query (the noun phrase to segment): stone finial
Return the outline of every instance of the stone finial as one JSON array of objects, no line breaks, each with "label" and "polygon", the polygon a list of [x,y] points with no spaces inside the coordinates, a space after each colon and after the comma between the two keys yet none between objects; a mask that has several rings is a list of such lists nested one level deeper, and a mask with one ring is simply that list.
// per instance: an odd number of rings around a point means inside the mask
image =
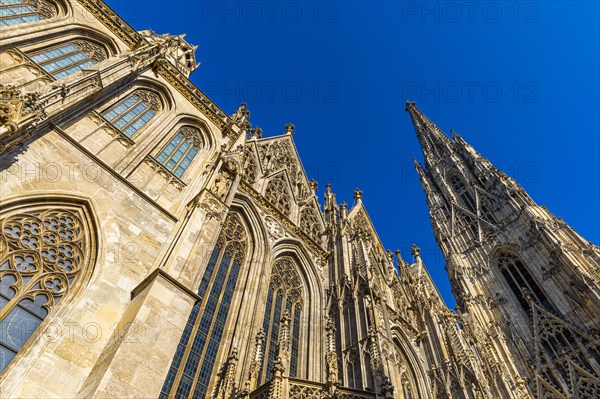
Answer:
[{"label": "stone finial", "polygon": [[291,320],[291,315],[289,310],[287,308],[284,312],[283,316],[282,316],[280,321],[283,327],[289,327],[289,324]]},{"label": "stone finial", "polygon": [[396,249],[395,251],[397,262],[400,264],[403,260],[400,249]]},{"label": "stone finial", "polygon": [[394,259],[394,255],[392,251],[388,249],[387,251],[386,249],[386,253],[388,257],[389,261],[393,263]]},{"label": "stone finial", "polygon": [[421,250],[416,244],[412,244],[411,250],[411,254],[415,257],[420,257],[420,254]]},{"label": "stone finial", "polygon": [[362,201],[363,193],[359,188],[356,188],[354,191],[354,199],[356,202],[360,202]]},{"label": "stone finial", "polygon": [[340,218],[345,220],[348,216],[347,204],[346,202],[342,202],[341,204],[340,202]]},{"label": "stone finial", "polygon": [[331,184],[327,183],[326,186],[326,194],[330,194],[331,192]]},{"label": "stone finial", "polygon": [[398,249],[397,248],[395,252],[396,256],[396,262],[398,269],[400,271],[400,275],[403,279],[406,275],[407,269],[407,265],[403,258],[400,250]]},{"label": "stone finial", "polygon": [[285,125],[285,134],[293,135],[295,131],[295,127],[294,124],[290,123],[289,123]]},{"label": "stone finial", "polygon": [[335,328],[334,323],[331,317],[327,315],[326,320],[326,335],[327,349],[325,355],[327,374],[327,381],[331,392],[335,392],[335,387],[339,384],[338,373],[339,366],[338,362],[338,358],[335,345]]},{"label": "stone finial", "polygon": [[231,119],[237,124],[241,124],[247,121],[250,117],[250,111],[246,108],[247,104],[246,103],[242,103],[238,109],[231,115]]},{"label": "stone finial", "polygon": [[249,392],[255,389],[258,383],[258,380],[263,358],[262,348],[265,336],[263,331],[261,327],[256,335],[255,340],[255,345],[253,358],[250,367],[249,377],[248,384]]},{"label": "stone finial", "polygon": [[318,189],[318,183],[315,179],[311,179],[309,182],[309,185],[314,194],[315,193],[316,193]]},{"label": "stone finial", "polygon": [[249,136],[249,138],[254,139],[258,139],[262,138],[262,130],[259,126],[255,126],[255,127],[248,130]]},{"label": "stone finial", "polygon": [[262,360],[262,348],[265,337],[265,335],[263,329],[261,328],[256,335],[255,340],[255,360],[260,361]]}]

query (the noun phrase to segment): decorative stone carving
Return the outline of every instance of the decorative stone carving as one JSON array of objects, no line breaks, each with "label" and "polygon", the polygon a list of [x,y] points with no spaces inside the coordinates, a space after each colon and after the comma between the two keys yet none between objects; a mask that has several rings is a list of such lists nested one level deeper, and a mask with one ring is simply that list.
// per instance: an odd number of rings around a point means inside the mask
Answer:
[{"label": "decorative stone carving", "polygon": [[0,139],[5,135],[15,133],[18,128],[16,121],[18,120],[21,114],[21,109],[23,105],[23,102],[20,91],[14,89],[9,86],[0,85]]},{"label": "decorative stone carving", "polygon": [[211,191],[219,198],[223,201],[225,201],[227,196],[229,192],[229,189],[232,183],[232,177],[230,173],[223,169],[220,170],[215,178]]},{"label": "decorative stone carving", "polygon": [[256,159],[253,151],[246,147],[243,152],[242,161],[242,173],[243,178],[247,180],[251,184],[255,182],[257,178],[258,174],[258,167]]},{"label": "decorative stone carving", "polygon": [[261,139],[262,137],[262,130],[259,126],[255,126],[255,127],[248,130],[248,138],[251,139]]},{"label": "decorative stone carving", "polygon": [[250,113],[248,109],[247,111],[247,104],[243,102],[240,106],[231,116],[232,121],[237,124],[241,126],[243,123],[247,122],[250,116]]},{"label": "decorative stone carving", "polygon": [[267,187],[265,193],[265,198],[274,205],[282,212],[287,216],[290,216],[292,203],[290,193],[288,188],[289,186],[283,174],[279,174],[273,178],[268,182]]},{"label": "decorative stone carving", "polygon": [[285,231],[283,227],[281,225],[274,217],[270,216],[266,216],[265,219],[265,225],[267,229],[270,238],[276,240],[282,237],[283,237]]},{"label": "decorative stone carving", "polygon": [[300,228],[304,230],[308,234],[316,241],[319,242],[321,241],[321,225],[319,222],[318,214],[312,206],[307,206],[301,210],[300,219]]},{"label": "decorative stone carving", "polygon": [[222,216],[224,209],[221,203],[215,199],[207,196],[207,197],[204,201],[199,204],[201,208],[206,211],[209,220],[213,218],[219,218]]},{"label": "decorative stone carving", "polygon": [[18,131],[20,122],[31,114],[35,114],[35,117],[27,120],[29,129],[34,128],[47,118],[45,108],[47,104],[47,100],[42,101],[40,93],[35,92],[23,93],[9,85],[4,85],[0,84],[0,152],[4,149],[5,144],[12,140],[13,135]]}]

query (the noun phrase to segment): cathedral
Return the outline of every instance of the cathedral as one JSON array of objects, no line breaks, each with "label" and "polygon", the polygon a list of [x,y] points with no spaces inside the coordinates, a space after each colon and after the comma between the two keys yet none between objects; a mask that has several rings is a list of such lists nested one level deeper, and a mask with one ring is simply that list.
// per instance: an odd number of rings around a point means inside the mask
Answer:
[{"label": "cathedral", "polygon": [[543,206],[538,206],[512,178],[501,172],[459,135],[443,133],[413,102],[406,102],[406,117],[411,119],[425,160],[415,164],[430,212],[430,219],[458,305],[455,312],[446,307],[414,245],[409,261],[383,247],[359,189],[354,192],[354,204],[339,203],[329,184],[318,199],[316,181],[308,179],[295,146],[293,124],[286,125],[280,135],[263,137],[261,129],[252,125],[245,103],[228,115],[188,79],[196,67],[195,48],[183,36],[161,35],[150,30],[136,31],[100,0],[0,0],[0,398],[395,399],[590,399],[600,398],[600,250]]}]

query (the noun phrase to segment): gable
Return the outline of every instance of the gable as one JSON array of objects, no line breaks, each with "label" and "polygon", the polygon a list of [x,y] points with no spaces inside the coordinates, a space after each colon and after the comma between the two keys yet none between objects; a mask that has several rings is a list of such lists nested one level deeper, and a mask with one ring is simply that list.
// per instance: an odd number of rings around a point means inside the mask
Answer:
[{"label": "gable", "polygon": [[[255,190],[261,193],[293,222],[299,226],[307,234],[316,241],[321,243],[321,235],[325,228],[323,217],[317,198],[314,193],[301,161],[291,134],[286,134],[274,137],[247,140],[242,159],[243,171],[243,178],[253,186]],[[286,190],[290,192],[288,201]],[[279,192],[280,196],[274,194]]]}]

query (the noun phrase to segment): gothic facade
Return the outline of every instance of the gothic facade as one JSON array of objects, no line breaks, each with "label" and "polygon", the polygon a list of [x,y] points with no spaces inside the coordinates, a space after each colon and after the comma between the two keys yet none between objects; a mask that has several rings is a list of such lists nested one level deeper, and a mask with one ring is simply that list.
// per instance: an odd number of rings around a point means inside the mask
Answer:
[{"label": "gothic facade", "polygon": [[443,253],[458,305],[457,312],[447,309],[414,245],[410,263],[383,247],[358,189],[353,207],[340,202],[327,184],[322,206],[317,198],[317,182],[307,178],[294,143],[294,125],[286,125],[281,135],[264,137],[260,128],[252,126],[245,104],[229,116],[188,80],[196,65],[195,48],[182,36],[160,35],[150,30],[136,32],[100,0],[0,0],[0,226],[0,398],[215,398],[466,399],[499,398],[590,399],[600,397],[600,273],[600,250],[528,196],[514,180],[502,173],[458,135],[447,137],[409,101],[406,106],[424,153],[425,165],[415,164],[425,192],[435,236]]}]

